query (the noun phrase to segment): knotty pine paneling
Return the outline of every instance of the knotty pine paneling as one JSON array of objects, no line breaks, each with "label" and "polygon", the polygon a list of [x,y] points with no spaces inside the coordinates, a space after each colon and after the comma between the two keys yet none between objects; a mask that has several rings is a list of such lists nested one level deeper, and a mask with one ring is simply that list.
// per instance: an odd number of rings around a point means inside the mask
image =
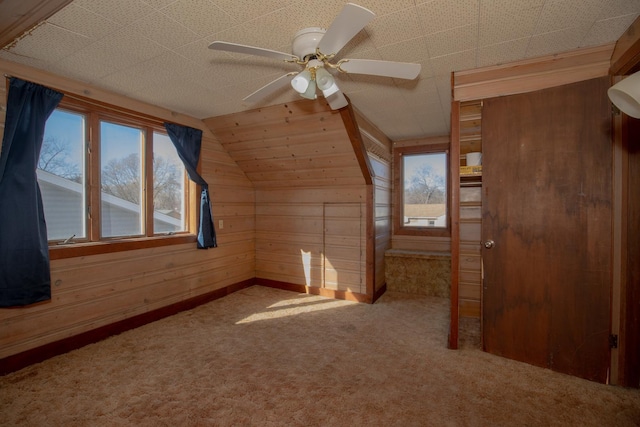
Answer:
[{"label": "knotty pine paneling", "polygon": [[[371,202],[373,189],[368,185],[345,122],[339,112],[330,110],[325,103],[302,100],[277,106],[256,109],[226,116],[209,118],[204,121],[255,187],[256,277],[286,283],[367,294],[367,256],[373,257],[374,245],[369,250],[367,241],[377,239],[372,226],[371,235],[367,235],[367,223],[373,221],[374,206]],[[381,179],[385,179],[384,166],[380,166]]]},{"label": "knotty pine paneling", "polygon": [[[223,288],[255,277],[255,191],[251,182],[205,125],[199,120],[136,101],[71,80],[0,60],[0,72],[51,87],[98,100],[174,122],[202,129],[201,175],[209,183],[219,247],[200,251],[193,243],[55,260],[51,262],[52,301],[21,308],[0,309],[0,359],[9,356],[129,318]],[[4,83],[0,89],[0,124],[4,125],[6,106],[6,94]],[[225,224],[223,228],[217,227],[220,220]]]}]

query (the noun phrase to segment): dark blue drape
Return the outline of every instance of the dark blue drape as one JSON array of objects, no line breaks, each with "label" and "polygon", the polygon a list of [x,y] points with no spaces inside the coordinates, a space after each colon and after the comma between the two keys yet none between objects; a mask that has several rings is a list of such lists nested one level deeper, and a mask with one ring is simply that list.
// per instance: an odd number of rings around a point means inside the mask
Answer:
[{"label": "dark blue drape", "polygon": [[40,189],[37,181],[36,168],[43,140],[46,121],[62,98],[63,94],[42,86],[12,77],[9,87],[5,127],[0,156],[0,307],[21,306],[51,299],[50,269],[47,232]]},{"label": "dark blue drape", "polygon": [[204,249],[213,247],[217,247],[216,235],[213,222],[213,218],[209,196],[208,185],[197,171],[197,166],[199,159],[201,148],[202,132],[201,130],[170,123],[165,123],[165,127],[169,136],[177,151],[179,156],[183,162],[186,169],[191,180],[201,186],[200,215],[200,222],[198,231],[197,244],[198,248]]}]

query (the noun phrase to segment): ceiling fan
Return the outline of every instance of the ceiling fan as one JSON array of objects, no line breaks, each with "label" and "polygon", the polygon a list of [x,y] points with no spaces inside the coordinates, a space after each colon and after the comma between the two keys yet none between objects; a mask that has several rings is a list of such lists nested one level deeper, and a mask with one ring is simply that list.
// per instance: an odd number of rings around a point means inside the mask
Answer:
[{"label": "ceiling fan", "polygon": [[331,62],[343,47],[376,16],[373,12],[361,6],[351,3],[347,3],[328,29],[313,27],[302,29],[293,37],[292,54],[251,46],[221,41],[214,41],[209,45],[209,49],[261,56],[284,61],[305,67],[302,71],[288,73],[276,79],[244,98],[243,101],[253,103],[289,85],[304,98],[317,99],[316,91],[320,90],[332,109],[344,108],[348,103],[344,95],[338,87],[330,70],[346,73],[363,74],[406,79],[415,79],[421,71],[421,64],[375,60],[355,59],[341,59],[335,63]]}]

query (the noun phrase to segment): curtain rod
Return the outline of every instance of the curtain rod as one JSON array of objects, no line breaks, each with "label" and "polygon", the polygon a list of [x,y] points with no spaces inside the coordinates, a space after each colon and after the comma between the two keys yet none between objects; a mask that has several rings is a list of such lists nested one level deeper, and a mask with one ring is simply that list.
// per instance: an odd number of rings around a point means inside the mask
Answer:
[{"label": "curtain rod", "polygon": [[[108,103],[79,95],[74,94],[64,90],[51,88],[62,93],[66,97],[79,101],[111,111],[127,115],[127,116],[141,119],[163,126],[165,122],[170,122],[169,120],[165,120],[160,118],[131,110],[123,107],[119,107]],[[4,78],[10,79],[14,77],[21,78],[4,73]],[[171,114],[175,114],[172,111]]]}]

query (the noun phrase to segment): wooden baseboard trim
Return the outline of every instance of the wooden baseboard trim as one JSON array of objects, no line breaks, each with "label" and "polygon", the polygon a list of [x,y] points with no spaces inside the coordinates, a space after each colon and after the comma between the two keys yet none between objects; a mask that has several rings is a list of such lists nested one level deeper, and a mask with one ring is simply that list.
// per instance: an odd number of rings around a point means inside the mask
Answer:
[{"label": "wooden baseboard trim", "polygon": [[386,281],[381,288],[376,291],[373,298],[373,302],[377,301],[386,291],[387,290],[387,286]]},{"label": "wooden baseboard trim", "polygon": [[0,376],[19,370],[28,366],[102,340],[107,338],[161,319],[215,300],[256,284],[255,279],[248,279],[211,292],[188,299],[183,301],[107,325],[70,337],[0,359]]},{"label": "wooden baseboard trim", "polygon": [[369,295],[345,291],[333,290],[324,288],[312,287],[267,279],[259,278],[255,278],[255,284],[257,285],[279,289],[296,292],[322,296],[330,298],[360,302],[365,303],[373,303],[373,299]]}]

